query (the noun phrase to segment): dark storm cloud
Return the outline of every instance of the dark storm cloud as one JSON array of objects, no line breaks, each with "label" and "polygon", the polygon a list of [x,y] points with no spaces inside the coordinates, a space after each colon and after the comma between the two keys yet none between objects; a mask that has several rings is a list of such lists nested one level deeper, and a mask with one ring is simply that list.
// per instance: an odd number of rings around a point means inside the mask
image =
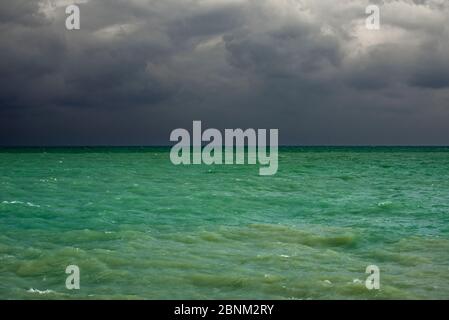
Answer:
[{"label": "dark storm cloud", "polygon": [[[449,3],[440,0],[354,1],[308,0],[131,0],[80,0],[81,31],[65,31],[65,6],[73,2],[64,0],[7,0],[0,3],[0,144],[167,144],[170,130],[180,126],[189,127],[192,120],[202,120],[206,125],[220,128],[247,127],[280,128],[282,143],[297,144],[448,144],[449,96]],[[370,2],[381,5],[381,31],[370,31],[365,28],[365,8]]]},{"label": "dark storm cloud", "polygon": [[45,22],[45,18],[43,14],[38,13],[39,5],[38,1],[20,0],[14,1],[3,1],[0,5],[0,20],[3,24],[6,23],[22,24],[29,25],[37,24]]}]

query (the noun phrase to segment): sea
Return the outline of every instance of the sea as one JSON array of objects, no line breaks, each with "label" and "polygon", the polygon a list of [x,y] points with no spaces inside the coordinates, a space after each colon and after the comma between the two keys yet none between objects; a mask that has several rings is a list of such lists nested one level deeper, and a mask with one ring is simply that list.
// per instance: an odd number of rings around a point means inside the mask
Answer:
[{"label": "sea", "polygon": [[[449,147],[280,147],[279,168],[275,176],[260,176],[258,165],[172,165],[169,147],[122,147],[84,148],[0,148],[0,299],[317,299],[449,299]],[[379,288],[369,290],[366,285],[367,267],[375,265],[379,270]],[[67,287],[67,267],[72,265],[79,267],[79,289],[71,290]]]}]

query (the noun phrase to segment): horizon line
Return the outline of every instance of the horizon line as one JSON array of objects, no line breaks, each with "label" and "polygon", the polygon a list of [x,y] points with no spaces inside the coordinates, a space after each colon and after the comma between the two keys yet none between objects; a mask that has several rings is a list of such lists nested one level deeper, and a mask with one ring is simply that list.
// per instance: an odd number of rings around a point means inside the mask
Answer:
[{"label": "horizon line", "polygon": [[[104,145],[0,145],[0,149],[13,148],[170,148],[174,146],[174,145],[108,145]],[[291,144],[283,144],[278,146],[279,148],[286,147],[290,147],[305,148],[309,147],[340,148],[348,147],[355,148],[359,147],[362,148],[379,148],[384,147],[421,148],[425,147],[442,148],[448,148],[449,144],[447,145],[400,145],[402,144],[394,145],[381,144],[377,145],[354,145],[348,144],[336,145],[314,144],[295,145]],[[249,147],[247,144],[242,147]],[[251,147],[257,147],[256,145]],[[232,147],[236,147],[235,145]]]}]

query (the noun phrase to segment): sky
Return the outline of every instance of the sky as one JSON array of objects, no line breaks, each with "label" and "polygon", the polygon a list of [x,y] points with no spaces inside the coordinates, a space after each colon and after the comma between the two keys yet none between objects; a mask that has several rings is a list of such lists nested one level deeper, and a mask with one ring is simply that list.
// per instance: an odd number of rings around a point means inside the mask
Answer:
[{"label": "sky", "polygon": [[[0,8],[0,146],[127,145],[168,145],[171,131],[177,128],[191,129],[193,120],[201,120],[204,128],[279,129],[279,143],[285,145],[449,145],[449,0],[141,0],[1,0]],[[65,26],[65,7],[73,3],[80,5],[81,29],[69,31]],[[380,31],[366,28],[366,8],[370,3],[380,6]]]}]

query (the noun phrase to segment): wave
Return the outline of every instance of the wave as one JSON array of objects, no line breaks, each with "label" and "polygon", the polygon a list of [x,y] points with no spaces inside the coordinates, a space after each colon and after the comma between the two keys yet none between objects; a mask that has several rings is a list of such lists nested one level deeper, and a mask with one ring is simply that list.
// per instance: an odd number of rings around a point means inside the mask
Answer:
[{"label": "wave", "polygon": [[41,206],[30,202],[16,201],[3,201],[2,204],[8,204],[6,205],[10,204],[15,205],[13,204],[25,205],[31,207],[38,207],[38,208]]},{"label": "wave", "polygon": [[37,289],[31,288],[30,289],[26,291],[29,293],[36,293],[41,295],[45,294],[49,294],[54,293],[56,292],[52,290],[44,290],[42,291]]}]

